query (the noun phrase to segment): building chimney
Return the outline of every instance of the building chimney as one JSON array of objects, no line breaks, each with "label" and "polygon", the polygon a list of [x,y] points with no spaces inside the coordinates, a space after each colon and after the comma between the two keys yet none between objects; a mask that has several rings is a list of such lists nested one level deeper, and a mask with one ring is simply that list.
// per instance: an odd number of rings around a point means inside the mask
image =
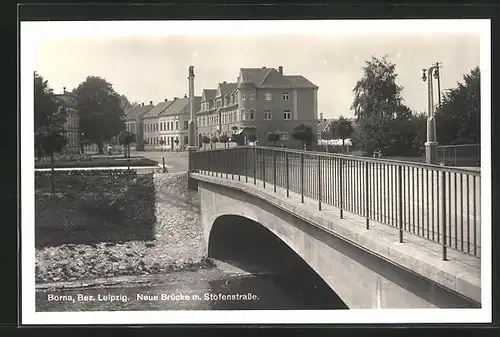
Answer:
[{"label": "building chimney", "polygon": [[282,75],[283,75],[283,68],[284,67],[280,66],[278,68],[279,73]]},{"label": "building chimney", "polygon": [[164,101],[167,102],[168,100],[166,97]]},{"label": "building chimney", "polygon": [[224,81],[222,82],[225,84],[228,82]]},{"label": "building chimney", "polygon": [[187,95],[185,94],[184,98],[187,98]]},{"label": "building chimney", "polygon": [[323,113],[320,113],[320,120],[323,121]]},{"label": "building chimney", "polygon": [[144,102],[142,102],[142,106],[144,106]]},{"label": "building chimney", "polygon": [[63,87],[63,93],[66,94],[66,87]]}]

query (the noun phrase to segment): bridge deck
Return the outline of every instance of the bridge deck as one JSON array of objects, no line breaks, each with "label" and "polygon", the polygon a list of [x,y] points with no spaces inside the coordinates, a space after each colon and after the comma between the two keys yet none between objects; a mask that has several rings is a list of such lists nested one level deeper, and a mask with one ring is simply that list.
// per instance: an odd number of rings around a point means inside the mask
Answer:
[{"label": "bridge deck", "polygon": [[353,243],[363,249],[367,250],[408,270],[446,287],[480,303],[480,290],[481,286],[480,277],[480,259],[476,257],[454,250],[448,250],[448,261],[442,261],[442,246],[437,243],[407,232],[404,233],[404,242],[399,244],[399,229],[371,220],[369,229],[366,229],[365,218],[349,212],[343,211],[344,217],[340,221],[340,213],[338,208],[328,204],[322,204],[322,210],[318,211],[318,201],[308,197],[304,197],[304,203],[301,202],[301,195],[291,191],[287,192],[285,188],[277,186],[274,193],[274,184],[268,184],[264,187],[263,181],[257,180],[254,186],[254,179],[249,177],[247,183],[245,176],[228,174],[228,178],[221,178],[220,172],[216,178],[215,172],[201,171],[196,174],[191,174],[193,178],[198,180],[234,188],[261,198],[279,207],[288,209],[298,217],[302,217],[313,225]]}]

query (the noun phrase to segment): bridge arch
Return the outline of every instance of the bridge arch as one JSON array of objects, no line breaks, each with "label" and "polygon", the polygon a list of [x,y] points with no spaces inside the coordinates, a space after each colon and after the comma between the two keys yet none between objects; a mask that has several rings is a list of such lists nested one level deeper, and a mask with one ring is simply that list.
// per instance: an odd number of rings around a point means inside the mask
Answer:
[{"label": "bridge arch", "polygon": [[[237,216],[251,220],[259,224],[275,235],[308,264],[350,308],[356,309],[371,308],[460,308],[477,307],[477,305],[440,286],[382,258],[354,244],[350,241],[311,224],[304,218],[297,215],[295,208],[302,207],[298,204],[286,209],[267,199],[262,198],[250,188],[243,189],[234,189],[230,184],[213,182],[208,178],[200,176],[198,182],[198,189],[201,202],[200,207],[206,253],[208,253],[212,230],[225,216]],[[339,218],[333,216],[329,226],[341,226],[334,222]],[[359,232],[359,240],[363,234]]]}]

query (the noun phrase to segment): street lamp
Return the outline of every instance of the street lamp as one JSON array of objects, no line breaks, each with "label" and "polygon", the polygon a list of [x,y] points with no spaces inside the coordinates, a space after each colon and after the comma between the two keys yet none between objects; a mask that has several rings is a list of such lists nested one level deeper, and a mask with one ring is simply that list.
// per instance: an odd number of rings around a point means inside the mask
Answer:
[{"label": "street lamp", "polygon": [[427,69],[423,69],[422,80],[428,83],[428,100],[427,123],[427,141],[425,142],[426,156],[426,162],[430,164],[434,163],[436,155],[436,149],[438,144],[436,140],[436,128],[434,111],[433,88],[433,74],[435,79],[439,79],[439,72],[436,77],[436,70],[440,68],[438,62]]}]

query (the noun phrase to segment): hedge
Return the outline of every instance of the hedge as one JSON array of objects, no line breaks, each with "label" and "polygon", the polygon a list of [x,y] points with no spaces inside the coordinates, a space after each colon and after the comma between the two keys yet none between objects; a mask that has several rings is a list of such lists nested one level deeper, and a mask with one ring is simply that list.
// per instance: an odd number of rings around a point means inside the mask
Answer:
[{"label": "hedge", "polygon": [[[144,159],[119,160],[113,159],[97,159],[89,161],[82,161],[60,162],[55,162],[54,165],[55,168],[74,168],[105,167],[137,166],[158,166],[157,162],[153,160],[144,158]],[[52,164],[50,163],[35,163],[35,168],[52,168]]]},{"label": "hedge", "polygon": [[134,178],[138,176],[137,171],[133,170],[123,169],[118,170],[82,170],[60,171],[35,171],[35,177],[51,177],[53,173],[56,176],[108,176],[121,177]]}]

